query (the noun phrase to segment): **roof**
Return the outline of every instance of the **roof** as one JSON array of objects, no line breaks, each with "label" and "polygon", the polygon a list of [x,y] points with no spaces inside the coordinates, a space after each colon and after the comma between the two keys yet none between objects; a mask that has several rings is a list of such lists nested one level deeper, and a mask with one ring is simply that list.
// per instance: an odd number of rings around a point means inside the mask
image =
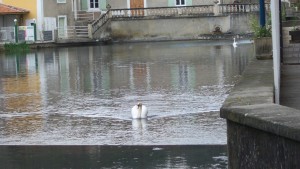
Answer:
[{"label": "roof", "polygon": [[15,14],[22,14],[29,13],[29,10],[28,10],[21,8],[15,7],[13,6],[0,3],[0,15],[4,15]]}]

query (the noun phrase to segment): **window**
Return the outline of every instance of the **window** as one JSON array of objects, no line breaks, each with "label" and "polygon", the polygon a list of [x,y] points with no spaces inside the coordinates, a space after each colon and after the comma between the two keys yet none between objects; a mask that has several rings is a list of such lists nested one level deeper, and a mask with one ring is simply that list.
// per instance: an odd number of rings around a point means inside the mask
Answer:
[{"label": "window", "polygon": [[57,0],[57,3],[66,3],[66,0]]},{"label": "window", "polygon": [[176,6],[184,6],[185,4],[185,0],[176,0]]},{"label": "window", "polygon": [[93,9],[98,9],[99,7],[99,0],[90,0],[90,8]]}]

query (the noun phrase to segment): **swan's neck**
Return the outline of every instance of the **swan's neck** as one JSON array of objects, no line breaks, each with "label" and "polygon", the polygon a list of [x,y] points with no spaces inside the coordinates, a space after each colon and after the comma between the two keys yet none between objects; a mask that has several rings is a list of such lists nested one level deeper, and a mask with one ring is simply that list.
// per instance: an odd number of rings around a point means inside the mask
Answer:
[{"label": "swan's neck", "polygon": [[138,115],[141,116],[142,110],[142,106],[138,106]]}]

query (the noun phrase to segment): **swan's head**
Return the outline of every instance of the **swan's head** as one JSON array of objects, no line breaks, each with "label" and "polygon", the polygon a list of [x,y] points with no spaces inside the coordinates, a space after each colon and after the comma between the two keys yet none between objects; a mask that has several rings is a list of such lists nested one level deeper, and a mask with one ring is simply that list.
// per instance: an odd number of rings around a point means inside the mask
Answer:
[{"label": "swan's head", "polygon": [[137,104],[138,108],[142,108],[142,103],[140,102]]}]

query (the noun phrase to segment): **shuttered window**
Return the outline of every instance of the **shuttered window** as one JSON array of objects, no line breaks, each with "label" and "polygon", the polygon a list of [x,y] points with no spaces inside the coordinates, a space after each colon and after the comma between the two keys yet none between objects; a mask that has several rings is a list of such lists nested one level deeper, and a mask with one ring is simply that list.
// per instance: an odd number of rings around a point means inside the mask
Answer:
[{"label": "shuttered window", "polygon": [[57,0],[57,3],[66,3],[66,0]]},{"label": "shuttered window", "polygon": [[186,5],[186,4],[185,0],[176,0],[175,5],[178,6],[182,6]]},{"label": "shuttered window", "polygon": [[99,0],[90,0],[90,8],[97,8],[95,9],[99,8]]}]

